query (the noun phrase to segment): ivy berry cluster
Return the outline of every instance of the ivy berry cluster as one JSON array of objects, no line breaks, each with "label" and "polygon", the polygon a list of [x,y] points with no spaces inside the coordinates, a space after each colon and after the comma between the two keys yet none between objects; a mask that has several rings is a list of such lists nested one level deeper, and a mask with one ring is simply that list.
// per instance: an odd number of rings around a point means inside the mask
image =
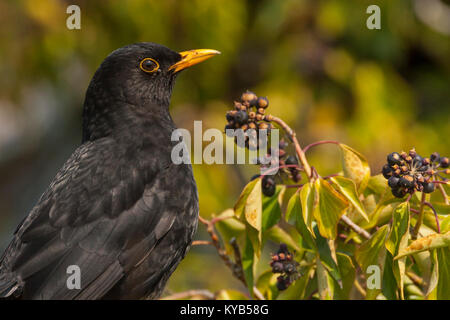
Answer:
[{"label": "ivy berry cluster", "polygon": [[[227,111],[226,118],[228,123],[225,127],[225,131],[227,134],[227,129],[234,129],[232,130],[241,129],[248,134],[245,135],[245,147],[251,150],[257,150],[262,143],[259,137],[259,130],[267,130],[267,136],[273,127],[273,126],[270,122],[273,116],[265,114],[269,104],[267,97],[259,97],[253,92],[247,90],[247,91],[242,94],[240,100],[234,102],[234,110]],[[241,147],[238,143],[237,137],[235,135],[235,142]],[[252,128],[254,130],[247,131]]]},{"label": "ivy berry cluster", "polygon": [[[292,155],[289,155],[286,151],[288,144],[283,138],[279,143],[278,152],[278,166],[283,167],[287,165],[298,165],[298,161],[296,157]],[[275,193],[276,184],[274,176],[265,175],[267,176],[263,176],[262,183],[262,190],[263,194],[270,197]],[[292,167],[288,167],[282,168],[281,172],[284,174],[287,174],[288,178],[292,180],[297,183],[301,181],[302,177],[298,167]],[[276,150],[269,149],[264,162],[260,161],[262,168],[267,167],[269,163],[268,159],[274,161],[271,157],[276,151]]]},{"label": "ivy berry cluster", "polygon": [[289,251],[286,244],[281,243],[278,250],[276,254],[273,254],[271,260],[270,265],[272,269],[272,273],[279,274],[276,285],[279,291],[287,289],[300,275],[297,269],[299,265],[293,258],[293,255]]},{"label": "ivy berry cluster", "polygon": [[383,165],[382,172],[383,176],[388,180],[388,184],[394,197],[402,198],[407,194],[412,194],[417,191],[427,193],[432,193],[435,189],[435,181],[437,177],[446,180],[441,174],[450,174],[449,161],[449,157],[441,157],[436,151],[427,158],[418,155],[414,148],[407,153],[403,151],[402,153],[394,152],[390,153],[387,157],[387,164]]}]

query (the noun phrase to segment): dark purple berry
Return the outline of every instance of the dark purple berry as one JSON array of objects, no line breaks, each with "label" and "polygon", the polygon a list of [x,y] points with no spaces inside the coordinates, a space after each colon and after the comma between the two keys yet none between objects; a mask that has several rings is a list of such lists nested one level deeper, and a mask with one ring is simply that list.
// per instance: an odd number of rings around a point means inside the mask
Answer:
[{"label": "dark purple berry", "polygon": [[447,157],[442,157],[440,160],[440,165],[442,168],[446,168],[449,167],[449,158]]},{"label": "dark purple berry", "polygon": [[276,285],[278,290],[281,291],[286,290],[288,286],[288,280],[281,276],[277,278],[277,283]]},{"label": "dark purple berry", "polygon": [[284,272],[284,267],[283,263],[279,262],[273,262],[272,267],[272,273],[280,273]]},{"label": "dark purple berry", "polygon": [[388,185],[392,188],[397,188],[400,180],[400,178],[393,176],[391,176],[388,180]]},{"label": "dark purple berry", "polygon": [[438,162],[440,161],[440,157],[439,153],[435,152],[431,154],[430,159],[431,162]]},{"label": "dark purple berry", "polygon": [[296,268],[294,264],[292,263],[286,263],[284,266],[284,270],[287,274],[291,274],[295,272],[296,270]]},{"label": "dark purple berry", "polygon": [[426,193],[431,193],[435,190],[435,186],[434,183],[430,182],[428,183],[424,183],[423,186],[423,192]]},{"label": "dark purple berry", "polygon": [[398,184],[403,187],[407,188],[411,188],[415,186],[414,185],[415,180],[413,176],[409,175],[402,176],[399,180]]},{"label": "dark purple berry", "polygon": [[288,156],[285,161],[285,164],[288,165],[293,165],[298,164],[297,158],[294,156]]},{"label": "dark purple berry", "polygon": [[263,194],[269,197],[273,196],[275,194],[276,186],[275,179],[274,181],[273,177],[267,175],[263,177],[262,182],[262,190]]},{"label": "dark purple berry", "polygon": [[247,112],[243,111],[239,111],[235,114],[234,118],[237,124],[238,123],[240,125],[246,124],[248,120],[248,116]]},{"label": "dark purple berry", "polygon": [[396,152],[393,152],[387,156],[387,160],[389,165],[400,164],[402,159],[401,158],[400,154]]},{"label": "dark purple berry", "polygon": [[390,190],[395,197],[399,198],[403,198],[406,194],[407,193],[405,189],[401,188],[394,188]]},{"label": "dark purple berry", "polygon": [[388,166],[387,164],[383,166],[382,171],[383,176],[387,179],[388,179],[392,176],[393,172],[389,165]]},{"label": "dark purple berry", "polygon": [[279,248],[277,252],[278,254],[282,253],[287,254],[289,253],[287,245],[284,243],[280,243]]}]

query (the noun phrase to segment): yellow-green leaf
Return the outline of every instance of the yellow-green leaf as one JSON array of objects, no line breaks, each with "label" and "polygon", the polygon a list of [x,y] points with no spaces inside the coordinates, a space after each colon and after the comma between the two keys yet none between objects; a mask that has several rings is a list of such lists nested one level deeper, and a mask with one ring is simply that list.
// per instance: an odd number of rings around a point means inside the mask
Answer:
[{"label": "yellow-green leaf", "polygon": [[398,255],[394,258],[397,259],[402,258],[402,257],[424,251],[429,250],[440,248],[449,247],[450,245],[450,230],[444,234],[432,234],[414,241],[408,246],[399,251]]},{"label": "yellow-green leaf", "polygon": [[300,198],[302,210],[303,220],[310,233],[313,234],[312,224],[313,218],[313,211],[315,206],[317,206],[316,198],[315,194],[316,192],[314,183],[308,183],[303,186],[300,192]]},{"label": "yellow-green leaf", "polygon": [[[395,257],[399,251],[403,249],[407,246],[409,237],[409,226],[410,222],[409,217],[409,202],[405,202],[398,205],[394,211],[393,216],[393,220],[392,227],[390,233],[386,242],[386,247],[389,252]],[[399,258],[401,259],[394,260],[392,264],[393,272],[397,282],[397,284],[400,289],[400,294],[402,299],[404,299],[404,291],[405,263],[406,258]]]},{"label": "yellow-green leaf", "polygon": [[338,189],[347,199],[355,208],[358,213],[369,223],[369,219],[362,204],[359,199],[358,192],[357,194],[356,186],[353,180],[340,176],[336,176],[329,179],[336,185]]},{"label": "yellow-green leaf", "polygon": [[315,181],[316,197],[315,201],[319,205],[314,206],[313,213],[318,225],[320,234],[324,237],[330,239],[335,239],[337,235],[337,225],[341,217],[345,212],[348,206],[348,203],[344,196],[339,193],[324,179],[319,179]]},{"label": "yellow-green leaf", "polygon": [[227,219],[220,220],[215,224],[215,228],[216,227],[223,240],[226,249],[228,253],[232,253],[232,249],[229,243],[233,237],[237,238],[243,234],[245,230],[245,224],[241,222],[235,217],[233,209],[227,209],[218,216],[218,218],[225,218]]},{"label": "yellow-green leaf", "polygon": [[245,186],[239,197],[239,198],[234,207],[234,212],[236,216],[236,217],[241,218],[243,216],[248,196],[254,189],[257,183],[261,186],[261,178],[259,178],[251,181]]},{"label": "yellow-green leaf", "polygon": [[[385,225],[380,228],[367,240],[356,250],[355,254],[355,258],[357,262],[365,275],[369,266],[373,265],[377,265],[380,269],[381,274],[383,274],[384,266],[385,262],[386,252],[385,241],[389,226]],[[375,299],[378,294],[380,293],[381,289],[367,289],[366,294],[366,299]]]},{"label": "yellow-green leaf", "polygon": [[263,196],[262,199],[262,232],[263,232],[278,223],[278,222],[281,217],[281,204],[285,188],[284,186],[276,186],[275,194],[271,197]]},{"label": "yellow-green leaf", "polygon": [[302,211],[302,207],[300,201],[300,192],[295,192],[289,200],[287,207],[286,213],[286,217],[295,216],[295,225],[302,238],[303,245],[310,249],[315,248],[315,244],[313,236],[308,229],[303,219]]},{"label": "yellow-green leaf", "polygon": [[358,188],[359,192],[363,192],[367,185],[368,181],[370,177],[370,168],[367,161],[365,157],[357,151],[350,147],[344,144],[339,144],[342,151],[342,155],[343,171],[345,176],[353,180],[356,184]]},{"label": "yellow-green leaf", "polygon": [[261,179],[257,179],[257,181],[252,191],[248,195],[245,205],[244,213],[247,222],[254,228],[259,231],[261,231],[262,221],[262,198],[261,183]]},{"label": "yellow-green leaf", "polygon": [[333,279],[330,275],[325,267],[322,263],[319,257],[317,257],[316,262],[316,267],[317,279],[319,298],[322,300],[332,300],[334,295],[334,283]]}]

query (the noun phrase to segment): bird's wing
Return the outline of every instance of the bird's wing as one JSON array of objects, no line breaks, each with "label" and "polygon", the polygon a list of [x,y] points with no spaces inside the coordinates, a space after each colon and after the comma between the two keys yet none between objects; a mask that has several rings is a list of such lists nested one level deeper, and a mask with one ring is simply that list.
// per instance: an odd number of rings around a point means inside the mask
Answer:
[{"label": "bird's wing", "polygon": [[[152,169],[146,172],[140,172],[140,165],[125,157],[115,157],[114,143],[106,138],[86,143],[78,148],[57,175],[47,190],[16,232],[13,240],[1,259],[0,266],[0,295],[11,294],[15,289],[19,290],[23,289],[22,296],[26,298],[53,299],[99,298],[121,279],[125,270],[141,259],[170,228],[176,215],[161,206],[160,196],[155,190],[164,191],[164,171],[160,164],[155,163]],[[68,267],[74,265],[79,267],[81,278],[81,289],[68,289],[67,282],[72,273],[68,273]],[[132,252],[125,263],[119,256],[125,251]]]}]

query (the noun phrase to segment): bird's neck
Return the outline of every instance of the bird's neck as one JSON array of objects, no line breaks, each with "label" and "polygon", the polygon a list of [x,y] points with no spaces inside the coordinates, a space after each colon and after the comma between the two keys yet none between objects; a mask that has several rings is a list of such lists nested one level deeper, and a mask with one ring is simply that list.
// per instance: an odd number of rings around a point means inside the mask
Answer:
[{"label": "bird's neck", "polygon": [[145,135],[157,135],[161,137],[170,137],[171,133],[175,128],[174,124],[168,110],[168,101],[163,105],[154,103],[153,101],[144,102],[140,105],[135,104],[123,101],[109,101],[109,106],[90,105],[90,101],[86,100],[83,115],[83,142],[90,141],[105,137],[111,137],[120,141],[132,143],[144,138]]}]

